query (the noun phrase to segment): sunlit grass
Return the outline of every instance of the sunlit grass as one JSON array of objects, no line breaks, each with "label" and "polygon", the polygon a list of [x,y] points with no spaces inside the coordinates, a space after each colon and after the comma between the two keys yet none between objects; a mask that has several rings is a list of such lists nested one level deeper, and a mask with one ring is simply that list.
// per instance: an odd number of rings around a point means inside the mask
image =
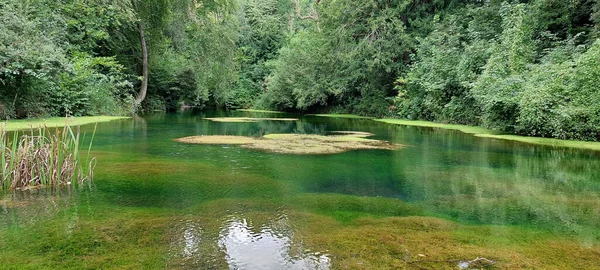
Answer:
[{"label": "sunlit grass", "polygon": [[418,121],[398,119],[375,119],[375,121],[392,124],[411,126],[426,127],[439,128],[453,130],[457,130],[465,133],[472,134],[477,137],[494,139],[515,141],[532,144],[551,146],[587,149],[600,151],[600,142],[592,142],[568,140],[563,140],[551,138],[532,137],[506,134],[502,134],[498,131],[488,129],[481,127],[451,124],[444,124],[426,121]]},{"label": "sunlit grass", "polygon": [[45,127],[49,128],[58,127],[62,127],[68,123],[71,125],[81,125],[97,123],[123,119],[127,119],[130,117],[112,116],[86,116],[82,117],[72,117],[68,118],[62,117],[42,118],[38,119],[11,120],[0,122],[0,129],[6,131],[11,131],[34,128]]},{"label": "sunlit grass", "polygon": [[341,118],[358,119],[373,119],[373,117],[368,117],[350,114],[311,114],[310,116],[328,117],[331,118]]},{"label": "sunlit grass", "polygon": [[219,144],[240,145],[244,148],[260,150],[275,153],[304,155],[319,154],[334,154],[341,153],[353,150],[375,149],[394,150],[402,148],[402,145],[394,144],[388,142],[365,138],[373,135],[373,134],[362,132],[351,132],[347,131],[343,132],[338,131],[334,133],[339,135],[332,135],[328,136],[312,134],[268,134],[262,137],[226,136],[221,136],[217,135],[211,136],[193,136],[176,139],[179,142],[193,144]]},{"label": "sunlit grass", "polygon": [[246,112],[263,113],[272,113],[281,114],[286,112],[276,111],[267,110],[251,109],[237,109],[236,111]]},{"label": "sunlit grass", "polygon": [[209,120],[214,122],[233,123],[252,123],[262,121],[297,121],[300,119],[294,118],[260,118],[238,117],[218,117],[216,118],[204,118],[202,119]]}]

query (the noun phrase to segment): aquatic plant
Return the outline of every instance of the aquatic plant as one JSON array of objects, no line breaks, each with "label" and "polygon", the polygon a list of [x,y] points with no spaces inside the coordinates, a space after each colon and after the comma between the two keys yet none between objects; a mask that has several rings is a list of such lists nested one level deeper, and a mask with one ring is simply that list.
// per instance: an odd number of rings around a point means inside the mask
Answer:
[{"label": "aquatic plant", "polygon": [[89,142],[85,163],[86,169],[81,162],[80,149],[82,141],[80,126],[74,131],[67,122],[62,129],[58,128],[51,130],[47,127],[32,128],[28,131],[22,132],[13,132],[11,136],[4,130],[0,130],[0,163],[2,167],[0,173],[0,189],[6,190],[11,189],[24,189],[42,186],[55,187],[61,185],[79,184],[93,177],[93,170],[95,166],[95,158],[90,159],[89,153],[91,149],[97,125]]},{"label": "aquatic plant", "polygon": [[214,122],[235,123],[252,123],[262,121],[297,121],[300,119],[294,118],[261,118],[239,117],[218,117],[216,118],[204,118],[205,120],[209,120]]},{"label": "aquatic plant", "polygon": [[374,135],[366,132],[344,131],[334,131],[332,135],[327,136],[312,134],[269,134],[262,137],[226,136],[219,135],[207,136],[193,136],[176,139],[178,142],[194,144],[217,144],[240,145],[244,148],[260,150],[276,153],[305,155],[314,154],[334,154],[341,153],[353,150],[368,149],[375,149],[394,150],[402,148],[404,146],[383,141],[365,138]]}]

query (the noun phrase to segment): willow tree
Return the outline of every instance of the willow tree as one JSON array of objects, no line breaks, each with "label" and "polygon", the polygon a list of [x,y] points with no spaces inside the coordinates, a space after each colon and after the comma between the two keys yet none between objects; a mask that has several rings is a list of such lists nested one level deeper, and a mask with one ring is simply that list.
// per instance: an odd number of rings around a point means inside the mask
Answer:
[{"label": "willow tree", "polygon": [[[186,50],[192,49],[196,39],[200,39],[192,32],[201,32],[206,27],[215,27],[215,25],[205,23],[209,21],[221,21],[223,12],[227,13],[232,9],[236,1],[230,0],[121,0],[125,6],[132,11],[131,22],[137,32],[139,47],[141,49],[140,60],[142,69],[141,84],[139,91],[135,99],[135,105],[141,104],[146,97],[148,90],[148,79],[152,62],[148,58],[161,53],[160,49],[173,51],[178,55],[186,55],[191,53]],[[235,48],[235,43],[230,45]],[[207,46],[214,50],[218,49]]]},{"label": "willow tree", "polygon": [[158,30],[165,25],[166,19],[170,11],[169,8],[169,0],[130,0],[124,4],[131,5],[127,7],[133,11],[132,13],[131,20],[135,22],[139,37],[139,41],[141,49],[142,67],[142,80],[140,88],[135,100],[135,105],[141,104],[145,98],[147,94],[149,68],[148,65],[148,47],[145,30],[148,26]]},{"label": "willow tree", "polygon": [[[142,70],[141,85],[138,93],[135,99],[135,104],[138,105],[142,103],[146,97],[148,87],[149,65],[149,52],[152,48],[153,43],[162,37],[164,28],[170,23],[169,18],[175,12],[183,12],[180,10],[172,10],[180,7],[184,8],[183,14],[188,14],[194,10],[196,6],[196,1],[192,0],[116,0],[123,12],[128,14],[129,23],[134,26],[138,37],[137,41],[131,40],[131,42],[136,42],[141,50],[141,62]],[[180,20],[179,23],[185,24],[187,20]]]}]

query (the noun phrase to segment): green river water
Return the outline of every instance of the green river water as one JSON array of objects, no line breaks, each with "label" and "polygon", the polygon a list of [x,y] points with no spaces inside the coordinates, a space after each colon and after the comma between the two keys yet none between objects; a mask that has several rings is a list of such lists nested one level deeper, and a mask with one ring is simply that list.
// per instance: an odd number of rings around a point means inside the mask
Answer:
[{"label": "green river water", "polygon": [[[494,262],[485,267],[504,269],[600,269],[600,152],[532,145],[476,137],[456,131],[385,124],[366,119],[349,119],[262,113],[213,111],[162,114],[98,124],[92,155],[98,159],[92,184],[54,191],[41,189],[0,194],[0,269],[388,269],[453,269],[477,267],[467,262],[482,256]],[[174,142],[176,138],[195,135],[226,135],[259,136],[272,133],[326,134],[331,131],[363,131],[377,134],[372,138],[407,145],[399,150],[360,150],[331,155],[295,155],[270,153],[224,145],[193,145]],[[223,116],[296,117],[299,121],[262,121],[255,123],[216,123],[202,118]],[[94,126],[84,126],[83,130],[90,133]]]}]

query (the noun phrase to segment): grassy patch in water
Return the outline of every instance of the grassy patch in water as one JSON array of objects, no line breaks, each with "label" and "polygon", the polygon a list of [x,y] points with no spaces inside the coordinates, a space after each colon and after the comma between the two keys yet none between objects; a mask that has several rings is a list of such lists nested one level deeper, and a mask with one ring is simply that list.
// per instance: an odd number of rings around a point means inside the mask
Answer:
[{"label": "grassy patch in water", "polygon": [[497,134],[498,132],[488,129],[480,127],[474,126],[461,125],[451,124],[445,124],[426,121],[421,121],[398,119],[373,119],[376,121],[391,124],[411,126],[424,127],[428,127],[445,129],[456,130],[460,131],[464,133],[473,134]]},{"label": "grassy patch in water", "polygon": [[309,116],[327,117],[332,118],[340,118],[359,119],[372,119],[375,117],[368,117],[350,114],[310,114]]},{"label": "grassy patch in water", "polygon": [[230,145],[241,145],[254,143],[257,139],[257,138],[241,136],[216,135],[215,135],[210,136],[195,136],[187,137],[176,139],[176,141],[184,143],[196,144],[221,145],[225,144]]},{"label": "grassy patch in water", "polygon": [[97,204],[90,206],[83,205],[63,210],[53,218],[26,226],[0,230],[0,257],[4,258],[3,265],[15,269],[55,269],[60,268],[83,269],[159,269],[170,268],[219,269],[228,268],[227,260],[239,254],[229,252],[225,245],[227,235],[233,232],[236,236],[251,237],[235,239],[260,241],[261,237],[273,238],[276,243],[290,243],[283,245],[256,246],[266,254],[281,252],[291,256],[307,254],[325,254],[331,261],[329,269],[456,269],[458,263],[482,257],[495,261],[494,269],[592,269],[600,263],[600,247],[596,244],[585,246],[565,235],[513,226],[471,226],[436,218],[410,215],[419,214],[419,210],[399,200],[387,198],[363,197],[335,194],[300,194],[292,197],[274,198],[220,199],[203,203],[187,209],[139,208]]},{"label": "grassy patch in water", "polygon": [[600,142],[577,141],[573,140],[563,140],[551,138],[530,137],[514,135],[506,135],[484,134],[476,134],[477,137],[497,139],[505,140],[509,140],[532,144],[552,146],[555,147],[561,147],[574,148],[587,149],[591,150],[600,151]]},{"label": "grassy patch in water", "polygon": [[315,250],[325,250],[334,257],[332,269],[456,269],[459,262],[472,260],[478,257],[482,257],[495,261],[494,267],[500,269],[514,268],[519,269],[537,269],[593,268],[600,260],[597,255],[600,250],[598,246],[589,248],[583,247],[576,241],[549,233],[539,232],[527,229],[491,226],[466,226],[441,219],[428,217],[414,217],[360,218],[348,225],[315,214],[300,214],[296,224],[303,241]]},{"label": "grassy patch in water", "polygon": [[333,154],[340,153],[352,150],[367,149],[374,149],[395,150],[403,147],[397,144],[393,144],[388,142],[364,138],[374,134],[359,132],[340,131],[337,135],[326,136],[322,135],[300,134],[268,134],[261,138],[255,137],[231,136],[193,136],[176,139],[177,142],[196,144],[233,144],[240,145],[245,148],[277,153],[292,154]]},{"label": "grassy patch in water", "polygon": [[107,116],[84,116],[82,117],[68,117],[70,118],[61,117],[43,118],[37,119],[11,120],[0,122],[0,130],[11,131],[34,128],[42,127],[44,126],[49,128],[58,127],[62,127],[67,124],[72,125],[82,125],[89,124],[112,121],[115,120],[128,119],[131,117]]},{"label": "grassy patch in water", "polygon": [[505,134],[500,134],[500,132],[480,127],[463,125],[449,124],[444,124],[426,121],[418,121],[398,119],[375,119],[375,121],[392,124],[412,126],[439,128],[444,129],[457,130],[465,133],[472,134],[477,137],[514,141],[525,143],[558,147],[562,147],[586,149],[600,151],[600,142],[590,142],[584,141],[564,140],[549,138],[533,137]]},{"label": "grassy patch in water", "polygon": [[303,243],[305,249],[326,253],[332,260],[331,269],[456,269],[459,263],[483,257],[494,261],[493,267],[499,269],[536,269],[593,268],[600,260],[600,247],[596,244],[585,246],[567,234],[559,234],[550,231],[525,228],[517,226],[476,225],[465,225],[436,217],[413,216],[421,213],[418,208],[398,200],[386,198],[363,197],[335,194],[304,194],[282,199],[255,200],[237,200],[227,199],[212,201],[195,208],[192,212],[203,213],[202,217],[214,220],[223,212],[232,217],[242,218],[260,228],[267,226],[269,218],[277,220],[276,224],[281,224],[282,220],[294,227],[293,234],[295,241]]},{"label": "grassy patch in water", "polygon": [[168,230],[170,215],[163,212],[146,209],[142,211],[130,208],[126,209],[115,207],[103,210],[98,217],[91,218],[88,207],[61,209],[54,218],[38,222],[30,226],[0,231],[0,256],[3,260],[1,269],[18,269],[156,269],[163,265],[168,246],[164,245],[163,237]]},{"label": "grassy patch in water", "polygon": [[219,117],[217,118],[204,118],[205,120],[209,120],[214,122],[235,123],[252,123],[262,121],[297,121],[300,119],[294,118],[261,118],[239,117]]},{"label": "grassy patch in water", "polygon": [[267,110],[251,109],[237,109],[236,111],[246,112],[261,113],[271,113],[282,114],[286,112],[276,111]]},{"label": "grassy patch in water", "polygon": [[345,222],[349,222],[359,217],[368,216],[406,216],[419,215],[423,213],[419,207],[409,204],[397,199],[376,197],[363,197],[339,194],[303,194],[303,195],[286,198],[283,205],[302,211],[306,211],[330,216],[339,221]]}]

